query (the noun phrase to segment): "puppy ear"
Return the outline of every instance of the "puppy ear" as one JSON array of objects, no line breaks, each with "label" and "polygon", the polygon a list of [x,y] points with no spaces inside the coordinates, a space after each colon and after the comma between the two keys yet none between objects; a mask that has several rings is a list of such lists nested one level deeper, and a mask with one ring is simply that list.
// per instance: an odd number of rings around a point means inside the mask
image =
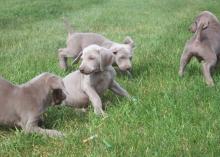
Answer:
[{"label": "puppy ear", "polygon": [[189,31],[193,33],[195,33],[197,29],[197,24],[195,20],[194,24],[193,22],[189,28]]},{"label": "puppy ear", "polygon": [[109,50],[102,48],[99,50],[100,54],[100,70],[103,71],[105,70],[103,69],[107,66],[111,65],[113,61],[113,53]]},{"label": "puppy ear", "polygon": [[130,36],[128,36],[124,39],[123,43],[126,44],[130,45],[133,49],[135,47],[134,42]]},{"label": "puppy ear", "polygon": [[63,79],[55,75],[52,74],[48,76],[48,78],[47,76],[45,80],[47,85],[49,85],[51,89],[61,89],[65,95],[68,95],[68,92],[67,92],[63,82],[62,80]]},{"label": "puppy ear", "polygon": [[65,99],[65,95],[63,94],[62,89],[54,89],[52,93],[53,104],[54,103],[56,105],[61,104],[61,102]]}]

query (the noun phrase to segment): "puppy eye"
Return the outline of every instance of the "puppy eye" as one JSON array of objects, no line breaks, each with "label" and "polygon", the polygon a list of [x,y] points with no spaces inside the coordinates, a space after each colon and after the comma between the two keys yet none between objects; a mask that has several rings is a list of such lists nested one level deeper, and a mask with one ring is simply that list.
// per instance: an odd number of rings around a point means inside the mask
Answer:
[{"label": "puppy eye", "polygon": [[92,57],[89,57],[89,60],[94,60],[96,58]]},{"label": "puppy eye", "polygon": [[117,53],[117,51],[114,51],[113,54],[116,55]]},{"label": "puppy eye", "polygon": [[132,60],[132,57],[129,57],[130,60]]}]

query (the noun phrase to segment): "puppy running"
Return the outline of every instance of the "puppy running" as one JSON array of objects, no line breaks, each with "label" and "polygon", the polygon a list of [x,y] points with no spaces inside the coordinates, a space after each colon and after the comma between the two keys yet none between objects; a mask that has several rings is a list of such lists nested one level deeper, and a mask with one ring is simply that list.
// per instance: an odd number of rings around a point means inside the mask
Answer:
[{"label": "puppy running", "polygon": [[48,73],[44,73],[23,84],[18,86],[14,85],[0,77],[0,123],[4,125],[15,126],[21,127],[25,132],[30,133],[34,132],[50,136],[64,136],[61,132],[54,130],[44,129],[39,127],[37,123],[41,121],[41,116],[45,111],[48,106],[52,105],[57,105],[61,103],[66,97],[66,91],[62,79],[52,74]]},{"label": "puppy running", "polygon": [[74,32],[72,28],[72,27],[68,21],[64,19],[65,25],[67,27],[68,33],[67,41],[66,42],[67,46],[68,47],[59,49],[59,55],[58,53],[59,59],[59,63],[61,68],[66,70],[68,65],[67,64],[67,57],[71,57],[77,62],[81,55],[84,48],[90,45],[94,44],[113,50],[108,52],[114,52],[113,63],[117,64],[120,70],[123,71],[129,72],[132,66],[131,63],[133,52],[134,45],[134,41],[129,37],[126,37],[123,43],[122,44],[111,41],[103,36],[96,33],[82,33]]},{"label": "puppy running", "polygon": [[186,44],[182,55],[180,61],[179,76],[183,76],[186,65],[188,64],[190,60],[193,56],[197,58],[200,63],[202,61],[203,74],[205,78],[207,84],[211,86],[215,84],[214,83],[211,74],[211,69],[215,67],[217,62],[220,55],[220,24],[216,16],[212,14],[212,13],[208,11],[204,11],[197,16],[194,23],[191,26],[190,31],[196,34],[194,34],[194,35]]},{"label": "puppy running", "polygon": [[86,108],[88,105],[90,99],[94,108],[94,112],[98,115],[104,115],[104,112],[102,108],[102,103],[99,95],[103,94],[106,89],[110,89],[115,93],[121,96],[130,97],[126,90],[123,89],[114,79],[115,75],[115,71],[112,65],[113,59],[113,55],[109,49],[103,48],[97,45],[91,45],[83,50],[82,58],[82,62],[78,70],[67,75],[63,80],[68,93],[69,93],[65,101],[66,104],[77,108]]}]

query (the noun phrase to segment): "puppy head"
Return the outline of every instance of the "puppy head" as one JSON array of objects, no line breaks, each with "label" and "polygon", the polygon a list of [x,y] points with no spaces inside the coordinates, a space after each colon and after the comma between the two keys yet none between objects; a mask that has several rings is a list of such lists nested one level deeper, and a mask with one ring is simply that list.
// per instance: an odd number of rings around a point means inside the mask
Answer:
[{"label": "puppy head", "polygon": [[191,25],[189,29],[190,32],[195,33],[196,31],[199,27],[200,26],[202,26],[203,29],[206,29],[208,27],[209,23],[212,23],[214,21],[218,21],[217,17],[210,12],[208,11],[204,11],[202,12],[197,16],[195,20]]},{"label": "puppy head", "polygon": [[116,44],[111,47],[112,50],[115,57],[115,61],[118,66],[120,70],[125,71],[129,71],[132,67],[132,63],[131,65],[133,52],[134,47],[134,43],[132,39],[130,37],[126,37],[123,43],[124,44]]},{"label": "puppy head", "polygon": [[80,72],[84,74],[90,74],[101,71],[104,71],[106,67],[112,64],[113,60],[113,55],[111,50],[101,47],[97,45],[91,45],[87,47],[83,50],[83,52],[81,57],[82,61],[81,64],[79,68]]},{"label": "puppy head", "polygon": [[55,75],[51,74],[46,78],[46,84],[49,86],[51,95],[52,97],[51,104],[54,105],[58,105],[62,103],[62,101],[66,99],[66,96],[68,93],[65,88],[64,84],[62,80],[63,79]]}]

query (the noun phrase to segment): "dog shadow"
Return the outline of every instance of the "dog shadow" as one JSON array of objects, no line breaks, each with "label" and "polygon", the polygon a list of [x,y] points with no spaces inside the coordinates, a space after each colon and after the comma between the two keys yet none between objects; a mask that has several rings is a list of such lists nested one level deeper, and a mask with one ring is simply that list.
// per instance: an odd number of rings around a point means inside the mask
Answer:
[{"label": "dog shadow", "polygon": [[76,111],[74,108],[65,106],[61,106],[53,108],[48,109],[48,110],[43,116],[43,123],[40,125],[44,128],[51,129],[55,127],[62,127],[64,122],[68,124],[69,122],[74,120],[74,122],[76,118],[77,119],[77,123],[86,123],[90,120],[88,118],[88,114],[89,113],[85,112]]}]

